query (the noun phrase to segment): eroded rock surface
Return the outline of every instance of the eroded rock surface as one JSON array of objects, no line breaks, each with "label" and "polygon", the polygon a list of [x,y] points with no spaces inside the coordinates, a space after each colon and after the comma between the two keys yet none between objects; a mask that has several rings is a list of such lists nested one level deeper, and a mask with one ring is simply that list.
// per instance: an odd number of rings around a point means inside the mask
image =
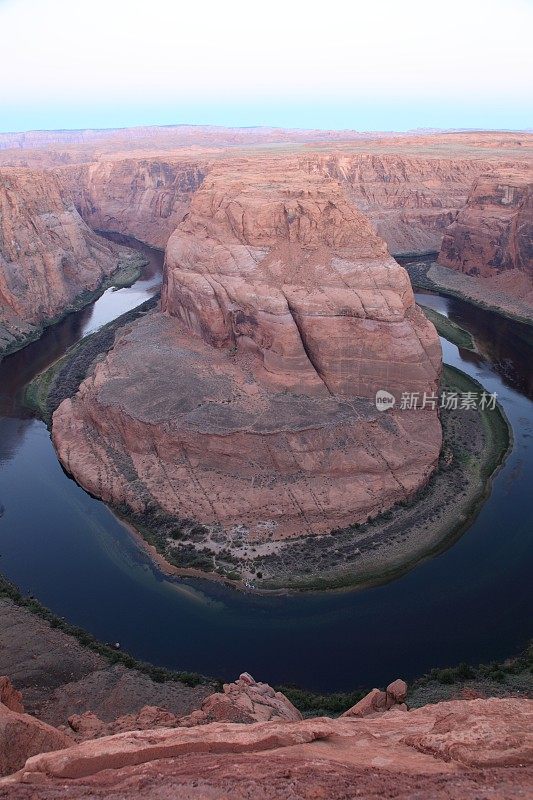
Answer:
[{"label": "eroded rock surface", "polygon": [[205,161],[160,157],[156,158],[127,158],[101,161],[72,172],[69,183],[78,195],[81,214],[87,223],[94,229],[111,231],[132,236],[152,246],[163,249],[170,235],[182,220],[188,209],[193,194],[201,184],[207,167]]},{"label": "eroded rock surface", "polygon": [[169,728],[180,727],[192,727],[213,722],[230,722],[247,723],[280,720],[291,722],[302,720],[302,715],[284,695],[265,683],[257,682],[247,673],[243,673],[236,681],[223,686],[223,691],[211,694],[204,700],[200,708],[185,716],[179,716],[164,708],[153,706],[145,706],[137,712],[124,715],[106,723],[91,711],[69,717],[68,724],[76,739],[80,741],[128,731],[143,730],[159,727]]},{"label": "eroded rock surface", "polygon": [[475,183],[464,208],[459,212],[455,221],[446,230],[438,260],[441,265],[455,269],[467,275],[489,279],[487,284],[490,289],[516,296],[533,307],[533,172],[529,170],[508,172],[497,172],[483,176]]},{"label": "eroded rock surface", "polygon": [[61,191],[61,185],[54,172],[42,170],[18,170],[5,168],[0,171],[0,352],[28,337],[44,322],[62,313],[85,291],[93,291],[118,267],[118,251],[115,246],[98,236],[84,223],[70,198]]},{"label": "eroded rock surface", "polygon": [[0,703],[10,710],[19,713],[24,713],[24,708],[22,702],[22,693],[14,688],[10,680],[7,676],[0,676]]},{"label": "eroded rock surface", "polygon": [[218,348],[227,346],[259,356],[262,364],[261,380],[274,387],[281,386],[316,396],[374,397],[377,389],[386,385],[392,392],[411,382],[414,391],[434,387],[441,354],[432,326],[428,326],[415,306],[408,276],[389,255],[385,244],[366,219],[348,200],[338,183],[274,162],[249,168],[248,164],[226,166],[212,171],[193,200],[187,219],[172,236],[167,246],[162,309],[182,322],[183,327]]},{"label": "eroded rock surface", "polygon": [[37,754],[54,750],[59,750],[72,744],[72,739],[60,731],[27,714],[20,710],[16,710],[0,701],[0,776],[11,774],[22,767],[28,758]]},{"label": "eroded rock surface", "polygon": [[72,398],[63,402],[53,417],[53,438],[62,461],[81,484],[109,502],[124,503],[140,514],[155,508],[182,520],[195,520],[230,534],[238,529],[257,540],[318,533],[359,520],[410,495],[428,479],[439,457],[441,434],[437,410],[376,412],[374,401],[376,390],[435,392],[440,372],[440,348],[435,330],[416,307],[408,278],[365,218],[349,201],[337,182],[297,170],[280,172],[278,163],[267,161],[248,172],[246,166],[213,168],[195,195],[188,214],[167,245],[161,314],[149,315],[122,332],[114,348]]},{"label": "eroded rock surface", "polygon": [[251,723],[214,722],[189,728],[158,728],[147,731],[132,731],[75,744],[65,749],[34,756],[18,772],[0,782],[0,797],[18,798],[139,797],[164,798],[176,795],[203,800],[228,796],[235,798],[348,798],[356,795],[366,797],[389,796],[399,798],[425,797],[448,798],[515,798],[527,796],[532,784],[533,743],[531,731],[533,704],[530,700],[458,700],[427,706],[410,712],[391,710],[370,718],[320,718],[294,722],[277,720]]},{"label": "eroded rock surface", "polygon": [[181,720],[181,725],[187,726],[202,725],[212,722],[238,722],[243,723],[262,722],[276,720],[284,720],[288,722],[295,722],[302,719],[302,715],[287,698],[281,692],[277,692],[269,685],[261,682],[257,682],[247,673],[242,673],[236,681],[223,686],[223,692],[210,695],[203,703],[200,709],[189,716]]},{"label": "eroded rock surface", "polygon": [[430,157],[418,155],[414,147],[412,154],[407,147],[406,152],[360,153],[354,154],[334,152],[326,156],[310,156],[301,162],[303,167],[313,172],[325,173],[340,181],[346,188],[352,201],[372,222],[392,253],[412,253],[438,251],[445,230],[453,221],[459,209],[463,207],[473,183],[483,171],[490,168],[490,161],[460,157]]}]

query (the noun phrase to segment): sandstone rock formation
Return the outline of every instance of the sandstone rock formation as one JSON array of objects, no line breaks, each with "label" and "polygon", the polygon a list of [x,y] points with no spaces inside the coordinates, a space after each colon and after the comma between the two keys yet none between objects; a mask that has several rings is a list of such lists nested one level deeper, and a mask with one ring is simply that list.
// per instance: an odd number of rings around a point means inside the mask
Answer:
[{"label": "sandstone rock formation", "polygon": [[0,776],[7,775],[14,772],[22,767],[28,758],[34,755],[67,747],[72,744],[72,739],[58,730],[24,713],[20,700],[21,696],[13,687],[7,677],[0,677]]},{"label": "sandstone rock formation", "polygon": [[365,717],[373,714],[386,712],[395,707],[401,710],[407,710],[405,703],[407,695],[407,684],[402,679],[397,679],[387,686],[385,691],[375,688],[342,715],[344,717]]},{"label": "sandstone rock formation", "polygon": [[15,689],[7,676],[0,676],[0,704],[1,704],[10,710],[19,713],[24,713],[24,708],[22,704],[22,693]]},{"label": "sandstone rock formation", "polygon": [[393,254],[438,251],[444,231],[464,204],[473,181],[490,166],[488,161],[469,158],[424,157],[416,153],[394,152],[348,154],[333,151],[330,155],[308,157],[301,160],[302,166],[311,171],[330,175],[345,185],[352,202],[368,217]]},{"label": "sandstone rock formation", "polygon": [[70,186],[78,201],[80,212],[89,226],[94,229],[126,234],[157,248],[164,248],[169,237],[185,216],[193,194],[201,184],[207,167],[205,163],[195,160],[158,158],[135,159],[127,158],[94,163],[85,168],[64,172],[63,178]]},{"label": "sandstone rock formation", "polygon": [[199,710],[181,720],[181,725],[186,726],[202,725],[212,722],[238,722],[242,723],[263,722],[274,720],[283,720],[289,722],[295,722],[302,719],[302,715],[287,698],[281,692],[277,692],[267,684],[255,681],[248,673],[242,673],[235,682],[223,685],[223,693],[216,693],[206,698]]},{"label": "sandstone rock formation", "polygon": [[[0,135],[0,163],[18,166],[46,166],[71,165],[58,172],[72,176],[72,188],[80,199],[85,186],[87,201],[86,212],[100,228],[107,224],[113,230],[134,235],[162,247],[161,231],[167,236],[172,232],[170,218],[180,219],[180,206],[188,205],[192,170],[204,171],[205,164],[214,160],[231,160],[237,152],[233,145],[275,144],[283,141],[291,143],[296,156],[284,154],[280,160],[298,161],[302,168],[328,175],[342,182],[350,192],[353,201],[371,220],[393,253],[438,251],[444,230],[465,203],[473,182],[481,175],[492,169],[513,169],[531,159],[532,135],[505,133],[428,133],[421,135],[362,134],[351,131],[296,131],[264,128],[248,129],[217,128],[211,125],[100,131],[36,132]],[[80,171],[75,165],[90,165],[91,178],[87,187],[87,166]],[[257,157],[253,151],[241,149],[238,153],[246,152],[251,161]]]},{"label": "sandstone rock formation", "polygon": [[481,177],[475,182],[465,206],[458,214],[456,219],[446,230],[438,260],[441,265],[455,269],[468,275],[489,278],[492,288],[519,296],[533,304],[533,173],[530,169],[510,172],[496,172]]},{"label": "sandstone rock formation", "polygon": [[533,738],[531,732],[533,705],[532,701],[488,699],[439,703],[408,712],[392,710],[370,718],[312,719],[294,722],[277,720],[247,724],[216,722],[189,728],[158,728],[147,731],[133,731],[79,743],[53,753],[47,752],[30,758],[20,771],[0,781],[0,797],[13,798],[141,797],[160,798],[177,795],[202,800],[218,797],[275,799],[323,797],[334,800],[356,796],[373,796],[455,798],[516,798],[527,795],[533,776]]},{"label": "sandstone rock formation", "polygon": [[203,702],[200,708],[185,716],[177,716],[166,709],[153,706],[144,706],[139,712],[122,716],[108,723],[104,722],[91,712],[69,717],[68,724],[78,741],[100,737],[128,731],[143,730],[159,727],[171,728],[178,727],[192,727],[213,722],[230,722],[247,723],[280,720],[291,722],[302,720],[302,715],[282,693],[276,691],[267,684],[255,681],[248,673],[243,673],[236,681],[223,686],[223,691],[209,695]]},{"label": "sandstone rock formation", "polygon": [[[410,381],[414,391],[434,387],[441,354],[432,327],[424,323],[414,304],[408,277],[389,256],[386,247],[365,218],[347,201],[337,182],[313,177],[275,162],[245,172],[246,166],[237,164],[213,171],[195,196],[186,221],[173,234],[167,246],[162,310],[181,320],[183,327],[216,347],[232,346],[243,352],[257,354],[262,362],[261,380],[318,396],[330,394],[374,398],[376,390],[386,384],[393,392]],[[353,345],[364,340],[362,351]]]},{"label": "sandstone rock formation", "polygon": [[440,349],[435,330],[415,305],[409,281],[363,215],[350,203],[337,182],[265,159],[251,166],[236,161],[213,168],[193,198],[188,216],[171,237],[167,246],[161,314],[149,315],[123,332],[106,359],[98,365],[74,398],[64,401],[53,417],[53,439],[64,465],[83,486],[106,500],[126,504],[139,513],[158,508],[178,519],[197,520],[230,536],[237,530],[259,540],[318,533],[357,521],[410,495],[429,478],[439,456],[441,436],[437,410],[376,412],[374,401],[376,390],[435,392],[440,372]]},{"label": "sandstone rock formation", "polygon": [[166,728],[181,727],[180,718],[165,709],[155,706],[144,706],[138,712],[124,715],[110,722],[105,722],[91,711],[87,711],[82,714],[75,714],[68,718],[68,725],[76,741],[82,741],[116,734],[128,731],[145,730],[156,728]]},{"label": "sandstone rock formation", "polygon": [[117,268],[119,258],[117,248],[91,231],[81,218],[72,201],[62,193],[60,181],[51,171],[6,169],[0,170],[0,352],[29,336],[44,322],[62,313],[85,291],[93,291]]},{"label": "sandstone rock formation", "polygon": [[[237,165],[246,151],[246,169],[260,171],[262,154],[229,147],[236,144],[294,142],[294,152],[277,156],[278,172],[297,170],[338,180],[351,200],[371,221],[393,253],[437,251],[444,231],[464,205],[473,182],[487,171],[517,170],[526,162],[531,151],[531,136],[484,134],[407,136],[361,135],[354,132],[283,131],[278,129],[247,130],[181,126],[176,128],[111,131],[44,132],[2,135],[5,149],[0,149],[0,163],[22,168],[2,173],[2,210],[0,260],[0,349],[10,349],[38,334],[41,322],[65,311],[80,292],[93,289],[110,270],[110,247],[81,224],[77,210],[91,228],[133,236],[160,249],[185,216],[192,197],[213,165]],[[530,290],[522,272],[498,277],[504,292],[509,284],[522,294]],[[13,213],[15,197],[19,197],[17,232],[9,220]],[[12,308],[21,303],[24,294],[33,317]],[[6,173],[11,179],[10,199],[6,199]],[[37,217],[35,230],[22,221]]]}]

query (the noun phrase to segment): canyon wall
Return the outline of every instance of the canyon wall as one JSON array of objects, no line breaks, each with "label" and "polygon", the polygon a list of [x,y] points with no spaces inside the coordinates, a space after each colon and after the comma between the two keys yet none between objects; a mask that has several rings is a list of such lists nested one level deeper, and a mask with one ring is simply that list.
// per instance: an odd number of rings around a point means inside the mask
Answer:
[{"label": "canyon wall", "polygon": [[303,170],[317,171],[339,180],[349,192],[353,202],[369,217],[393,254],[439,251],[443,233],[465,203],[473,183],[481,175],[493,170],[514,169],[530,160],[532,138],[529,134],[489,133],[362,134],[351,131],[295,131],[269,128],[235,129],[210,126],[172,126],[161,128],[143,128],[103,131],[40,132],[0,135],[0,164],[59,167],[67,164],[77,176],[70,188],[80,193],[85,186],[86,205],[82,212],[89,225],[134,235],[161,248],[172,231],[179,224],[209,162],[244,157],[254,160],[269,147],[271,156],[275,156],[277,144],[285,143],[280,160],[297,160]]},{"label": "canyon wall", "polygon": [[438,260],[441,265],[456,269],[466,274],[489,277],[508,271],[519,271],[533,275],[533,170],[516,170],[511,172],[495,172],[481,177],[474,183],[466,204],[445,232]]},{"label": "canyon wall", "polygon": [[439,458],[441,435],[437,409],[377,412],[374,401],[376,390],[435,392],[440,374],[440,347],[435,330],[416,306],[407,275],[389,255],[385,244],[335,181],[274,160],[223,163],[213,168],[193,197],[189,213],[167,243],[161,313],[149,315],[122,332],[108,356],[81,385],[78,394],[62,403],[53,418],[53,439],[64,465],[84,487],[108,501],[128,506],[141,515],[157,508],[179,520],[196,520],[225,537],[244,535],[252,541],[311,535],[363,519],[407,497],[427,481]]},{"label": "canyon wall", "polygon": [[182,220],[186,213],[192,196],[201,184],[207,167],[206,163],[193,160],[170,160],[159,157],[148,159],[129,159],[105,160],[86,166],[63,170],[63,181],[67,183],[75,198],[82,217],[92,229],[110,231],[134,237],[154,247],[163,249],[170,235]]},{"label": "canyon wall", "polygon": [[155,247],[163,248],[170,235],[186,214],[192,195],[201,183],[207,166],[197,160],[131,159],[125,158],[94,163],[42,169],[4,167],[0,169],[0,352],[9,352],[36,337],[43,325],[76,305],[83,294],[96,291],[105,278],[117,269],[120,259],[126,257],[126,251],[97,235],[95,228],[133,236]]},{"label": "canyon wall", "polygon": [[[469,159],[448,159],[411,157],[401,153],[377,154],[345,154],[333,152],[327,155],[317,154],[301,156],[285,155],[279,158],[279,169],[297,169],[330,178],[340,183],[355,206],[367,216],[393,253],[438,251],[444,231],[454,219],[457,212],[465,203],[472,184],[480,174],[490,166],[488,161]],[[68,168],[63,172],[72,176],[69,187],[76,197],[82,217],[94,229],[110,230],[131,235],[156,247],[164,247],[169,237],[184,217],[192,197],[214,162],[205,152],[203,159],[186,154],[179,158],[160,155],[147,158],[128,158],[102,159],[92,164]],[[261,160],[260,155],[246,157],[247,169],[253,169],[253,163]],[[238,157],[227,150],[222,157],[225,162],[239,161]]]},{"label": "canyon wall", "polygon": [[83,292],[96,290],[103,280],[117,268],[120,253],[115,246],[95,234],[81,218],[72,200],[62,189],[61,182],[53,172],[42,170],[21,170],[5,168],[0,171],[0,350],[12,348],[36,331],[45,322],[64,312]]},{"label": "canyon wall", "polygon": [[452,223],[458,210],[464,206],[472,185],[479,175],[492,167],[489,160],[458,157],[453,158],[418,156],[403,152],[376,154],[353,154],[335,153],[302,159],[302,165],[310,171],[328,174],[344,184],[352,201],[372,222],[393,254],[438,251],[446,228]]}]

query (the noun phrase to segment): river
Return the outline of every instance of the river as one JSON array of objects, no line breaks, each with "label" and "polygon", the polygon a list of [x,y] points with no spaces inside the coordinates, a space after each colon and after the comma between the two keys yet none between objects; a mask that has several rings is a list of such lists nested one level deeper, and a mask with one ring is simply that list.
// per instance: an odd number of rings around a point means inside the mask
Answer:
[{"label": "river", "polygon": [[98,301],[46,331],[44,337],[0,363],[0,522],[0,572],[69,622],[83,627],[103,641],[117,642],[135,657],[160,665],[231,679],[244,670],[271,684],[295,684],[315,690],[330,691],[385,684],[399,675],[409,679],[433,667],[500,659],[521,650],[531,634],[533,554],[532,540],[533,430],[531,351],[523,341],[520,326],[465,303],[428,293],[417,293],[417,300],[444,313],[474,335],[480,355],[461,350],[443,339],[444,360],[479,380],[490,393],[496,391],[514,431],[514,448],[494,480],[492,494],[465,534],[444,553],[422,562],[405,575],[383,586],[351,592],[276,596],[249,595],[207,580],[171,579],[161,574],[105,504],[90,496],[62,471],[45,425],[31,416],[21,403],[23,385],[76,341],[151,296],[160,284],[163,254],[137,244],[150,260],[140,280],[129,289],[108,290]]}]

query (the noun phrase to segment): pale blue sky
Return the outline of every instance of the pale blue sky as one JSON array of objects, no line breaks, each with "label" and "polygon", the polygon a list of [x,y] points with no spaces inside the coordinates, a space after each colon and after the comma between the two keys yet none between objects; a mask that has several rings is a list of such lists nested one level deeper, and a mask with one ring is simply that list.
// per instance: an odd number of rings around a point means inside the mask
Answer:
[{"label": "pale blue sky", "polygon": [[533,91],[533,0],[383,0],[310,2],[279,0],[262,3],[203,0],[181,4],[176,0],[97,0],[81,4],[66,0],[0,0],[0,127],[1,131],[180,123],[395,130],[423,127],[532,128]]}]

